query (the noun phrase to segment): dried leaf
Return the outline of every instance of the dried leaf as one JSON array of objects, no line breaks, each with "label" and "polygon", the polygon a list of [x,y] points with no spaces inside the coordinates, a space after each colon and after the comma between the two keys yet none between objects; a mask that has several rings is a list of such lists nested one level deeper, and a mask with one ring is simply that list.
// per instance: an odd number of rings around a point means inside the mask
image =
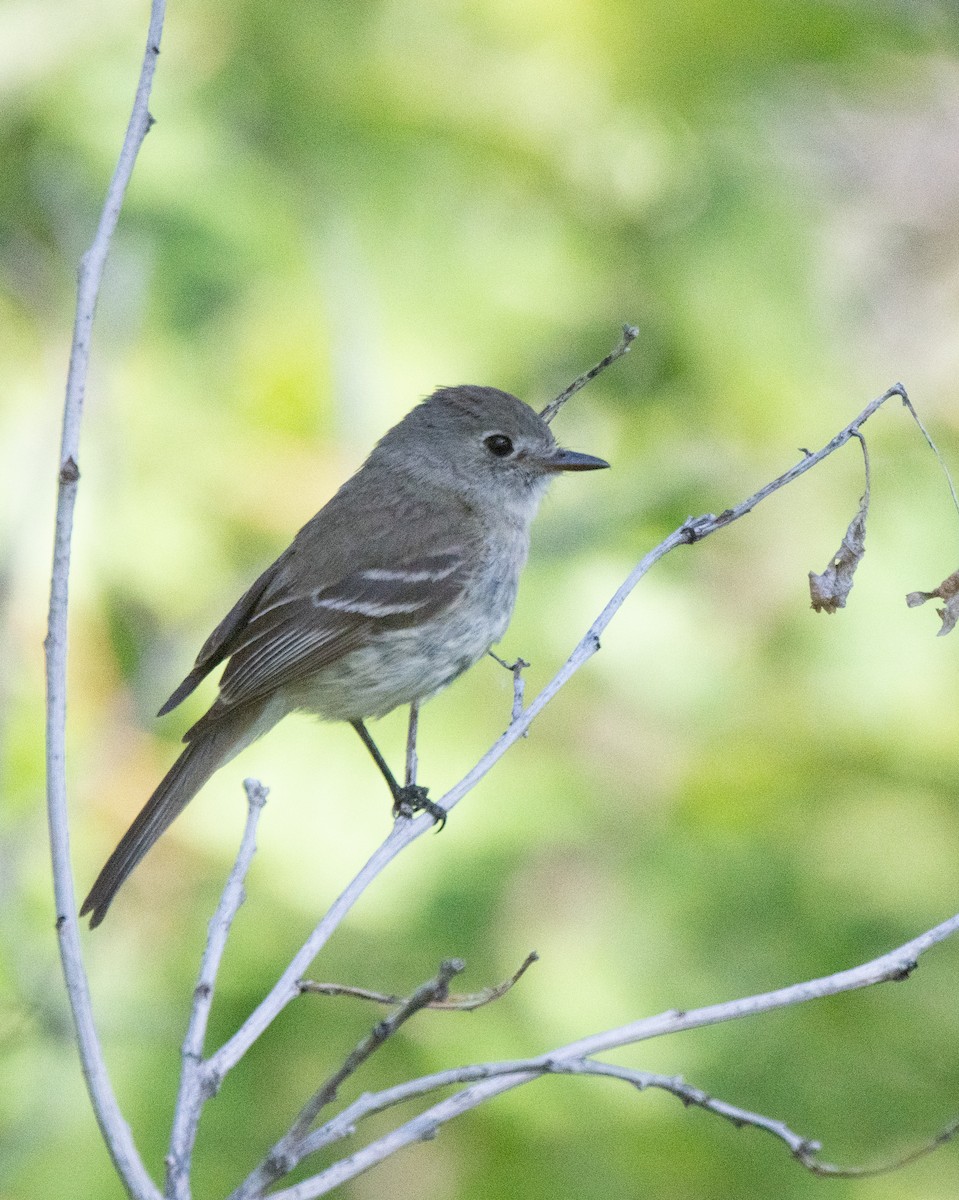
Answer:
[{"label": "dried leaf", "polygon": [[935,591],[927,592],[916,591],[907,595],[906,602],[909,607],[917,607],[932,599],[937,598],[945,601],[945,606],[936,610],[942,621],[942,625],[936,636],[943,636],[951,631],[959,621],[959,569],[943,581]]},{"label": "dried leaf", "polygon": [[853,584],[853,575],[865,552],[864,544],[868,499],[868,492],[862,500],[858,511],[849,526],[839,549],[826,569],[821,575],[809,572],[809,582],[812,607],[817,612],[835,613],[838,609],[844,607]]}]

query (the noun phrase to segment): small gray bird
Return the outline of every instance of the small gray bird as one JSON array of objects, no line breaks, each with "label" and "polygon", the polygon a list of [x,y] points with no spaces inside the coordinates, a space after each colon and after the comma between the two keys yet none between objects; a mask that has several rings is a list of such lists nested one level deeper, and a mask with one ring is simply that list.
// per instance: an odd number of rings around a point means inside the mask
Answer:
[{"label": "small gray bird", "polygon": [[95,928],[102,920],[118,889],[147,851],[216,770],[293,710],[353,724],[389,783],[396,811],[426,810],[442,822],[445,810],[426,798],[425,788],[400,788],[362,723],[439,692],[485,655],[506,631],[528,551],[530,527],[551,477],[561,472],[595,470],[610,465],[601,459],[559,448],[545,420],[515,396],[487,386],[440,388],[384,435],[365,462],[231,609],[201,649],[193,669],[159,711],[161,716],[175,707],[219,664],[228,659],[214,704],[184,736],[185,748],[106,862],[81,909]]}]

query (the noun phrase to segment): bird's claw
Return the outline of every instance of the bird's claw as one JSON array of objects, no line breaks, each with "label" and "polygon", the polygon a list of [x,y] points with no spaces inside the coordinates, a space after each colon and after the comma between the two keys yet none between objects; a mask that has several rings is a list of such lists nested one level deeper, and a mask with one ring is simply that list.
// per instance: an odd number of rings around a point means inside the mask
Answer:
[{"label": "bird's claw", "polygon": [[445,825],[448,815],[446,810],[439,804],[428,798],[428,789],[422,786],[410,784],[400,788],[394,798],[393,812],[394,816],[412,818],[419,812],[425,812],[432,816],[437,826],[437,833]]}]

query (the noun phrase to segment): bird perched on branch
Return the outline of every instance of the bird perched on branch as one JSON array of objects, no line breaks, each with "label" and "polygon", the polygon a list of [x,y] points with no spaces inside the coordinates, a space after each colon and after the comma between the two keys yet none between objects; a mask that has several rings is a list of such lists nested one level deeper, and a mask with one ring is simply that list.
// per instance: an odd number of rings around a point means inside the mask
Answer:
[{"label": "bird perched on branch", "polygon": [[214,705],[185,734],[186,746],[105,864],[80,911],[98,926],[122,883],[157,839],[216,770],[289,713],[302,711],[353,724],[384,773],[397,812],[427,811],[442,822],[446,811],[427,798],[426,789],[398,785],[363,723],[439,692],[485,655],[507,630],[528,548],[530,526],[550,480],[559,473],[608,467],[604,460],[559,448],[544,417],[510,394],[489,387],[461,386],[437,390],[384,435],[365,462],[231,609],[200,650],[195,666],[159,711],[163,716],[187,697],[210,671],[227,659]]}]

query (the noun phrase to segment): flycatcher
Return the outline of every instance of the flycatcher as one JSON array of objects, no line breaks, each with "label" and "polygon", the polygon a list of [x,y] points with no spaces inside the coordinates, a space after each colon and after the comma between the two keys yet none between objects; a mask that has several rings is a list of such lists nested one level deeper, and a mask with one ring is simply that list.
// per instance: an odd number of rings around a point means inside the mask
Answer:
[{"label": "flycatcher", "polygon": [[362,722],[435,695],[485,655],[506,631],[528,551],[530,527],[550,480],[560,472],[606,468],[605,460],[559,448],[546,421],[517,397],[490,387],[461,386],[436,390],[381,439],[365,462],[231,609],[203,646],[193,668],[159,711],[163,716],[190,694],[210,671],[227,659],[215,703],[184,736],[185,747],[105,864],[80,910],[95,928],[102,920],[118,889],[148,850],[215,771],[293,710],[353,724],[388,780],[396,811],[428,810],[439,821],[446,813],[419,789],[398,786]]}]

